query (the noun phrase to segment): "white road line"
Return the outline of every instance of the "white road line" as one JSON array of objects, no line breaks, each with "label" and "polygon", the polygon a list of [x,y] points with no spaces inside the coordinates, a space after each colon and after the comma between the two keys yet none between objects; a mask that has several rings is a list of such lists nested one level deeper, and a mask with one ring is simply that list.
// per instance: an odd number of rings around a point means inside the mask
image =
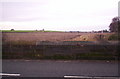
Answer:
[{"label": "white road line", "polygon": [[64,76],[64,78],[91,78],[93,77],[89,77],[81,76]]},{"label": "white road line", "polygon": [[0,73],[0,76],[20,76],[20,74],[10,74],[4,73]]},{"label": "white road line", "polygon": [[84,79],[82,78],[89,79],[120,79],[120,77],[94,77],[82,76],[64,76],[64,78],[75,78]]}]

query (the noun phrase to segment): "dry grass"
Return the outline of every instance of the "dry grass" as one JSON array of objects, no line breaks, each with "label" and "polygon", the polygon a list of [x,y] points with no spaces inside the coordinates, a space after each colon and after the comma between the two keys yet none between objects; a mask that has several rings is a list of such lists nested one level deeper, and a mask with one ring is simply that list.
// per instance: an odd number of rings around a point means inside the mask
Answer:
[{"label": "dry grass", "polygon": [[39,32],[37,33],[33,32],[31,33],[3,33],[3,40],[4,42],[15,41],[26,41],[31,42],[35,41],[33,42],[42,41],[97,41],[97,36],[102,35],[104,35],[104,38],[103,39],[107,40],[110,34],[111,36],[111,33],[72,33],[58,32]]}]

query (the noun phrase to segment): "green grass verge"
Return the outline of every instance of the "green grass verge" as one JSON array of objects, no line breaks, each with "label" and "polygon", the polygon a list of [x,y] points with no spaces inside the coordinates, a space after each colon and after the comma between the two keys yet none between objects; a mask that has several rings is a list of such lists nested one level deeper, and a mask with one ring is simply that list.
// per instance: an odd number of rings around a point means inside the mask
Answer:
[{"label": "green grass verge", "polygon": [[55,54],[51,56],[47,56],[42,53],[36,53],[30,52],[32,53],[28,52],[30,53],[13,53],[15,52],[9,53],[11,52],[5,53],[4,51],[2,58],[5,59],[44,59],[59,60],[116,60],[114,59],[118,56],[108,54],[108,55],[96,53],[84,53],[86,54],[83,53],[79,54],[67,55],[59,54]]}]

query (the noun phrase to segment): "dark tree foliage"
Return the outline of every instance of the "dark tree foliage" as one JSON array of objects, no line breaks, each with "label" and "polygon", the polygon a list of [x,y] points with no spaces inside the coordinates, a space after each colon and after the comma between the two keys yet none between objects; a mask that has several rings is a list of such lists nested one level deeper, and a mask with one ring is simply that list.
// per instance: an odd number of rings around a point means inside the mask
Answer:
[{"label": "dark tree foliage", "polygon": [[110,32],[120,32],[120,17],[114,17],[112,20],[111,24],[109,26],[110,30],[109,28]]}]

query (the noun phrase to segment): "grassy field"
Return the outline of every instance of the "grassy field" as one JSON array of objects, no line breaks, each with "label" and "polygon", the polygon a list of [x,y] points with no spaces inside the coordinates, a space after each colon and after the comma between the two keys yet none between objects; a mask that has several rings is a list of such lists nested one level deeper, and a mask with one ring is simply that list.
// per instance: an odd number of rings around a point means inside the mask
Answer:
[{"label": "grassy field", "polygon": [[58,31],[46,30],[45,31],[39,30],[2,30],[2,32],[64,32],[62,31]]},{"label": "grassy field", "polygon": [[[3,58],[6,59],[25,59],[23,58],[28,59],[26,58],[31,59],[68,59],[72,60],[81,59],[98,59],[102,60],[106,59],[113,60],[117,57],[116,54],[116,49],[114,45],[94,45],[83,45],[80,43],[81,44],[71,45],[73,46],[69,45],[65,46],[66,45],[49,45],[51,46],[45,45],[41,45],[40,47],[39,43],[42,41],[43,42],[60,42],[64,41],[73,42],[81,41],[90,43],[88,42],[91,41],[106,41],[104,42],[111,40],[116,39],[116,36],[113,35],[113,33],[89,33],[69,32],[63,32],[51,31],[41,32],[29,30],[30,31],[13,31],[13,33],[8,31],[6,31],[4,30],[2,34],[3,44]],[[112,35],[114,36],[111,36]]]},{"label": "grassy field", "polygon": [[[74,32],[76,33],[66,32],[58,32],[54,31],[56,32],[51,31],[41,32],[32,31],[28,30],[30,31],[20,31],[14,32],[16,31],[12,32],[6,31],[7,32],[3,31],[2,36],[3,42],[9,42],[17,44],[25,44],[36,43],[42,41],[50,41],[54,42],[61,41],[98,41],[102,40],[107,41],[109,37],[111,34],[112,33],[80,33]],[[103,37],[100,37],[101,36]]]}]

